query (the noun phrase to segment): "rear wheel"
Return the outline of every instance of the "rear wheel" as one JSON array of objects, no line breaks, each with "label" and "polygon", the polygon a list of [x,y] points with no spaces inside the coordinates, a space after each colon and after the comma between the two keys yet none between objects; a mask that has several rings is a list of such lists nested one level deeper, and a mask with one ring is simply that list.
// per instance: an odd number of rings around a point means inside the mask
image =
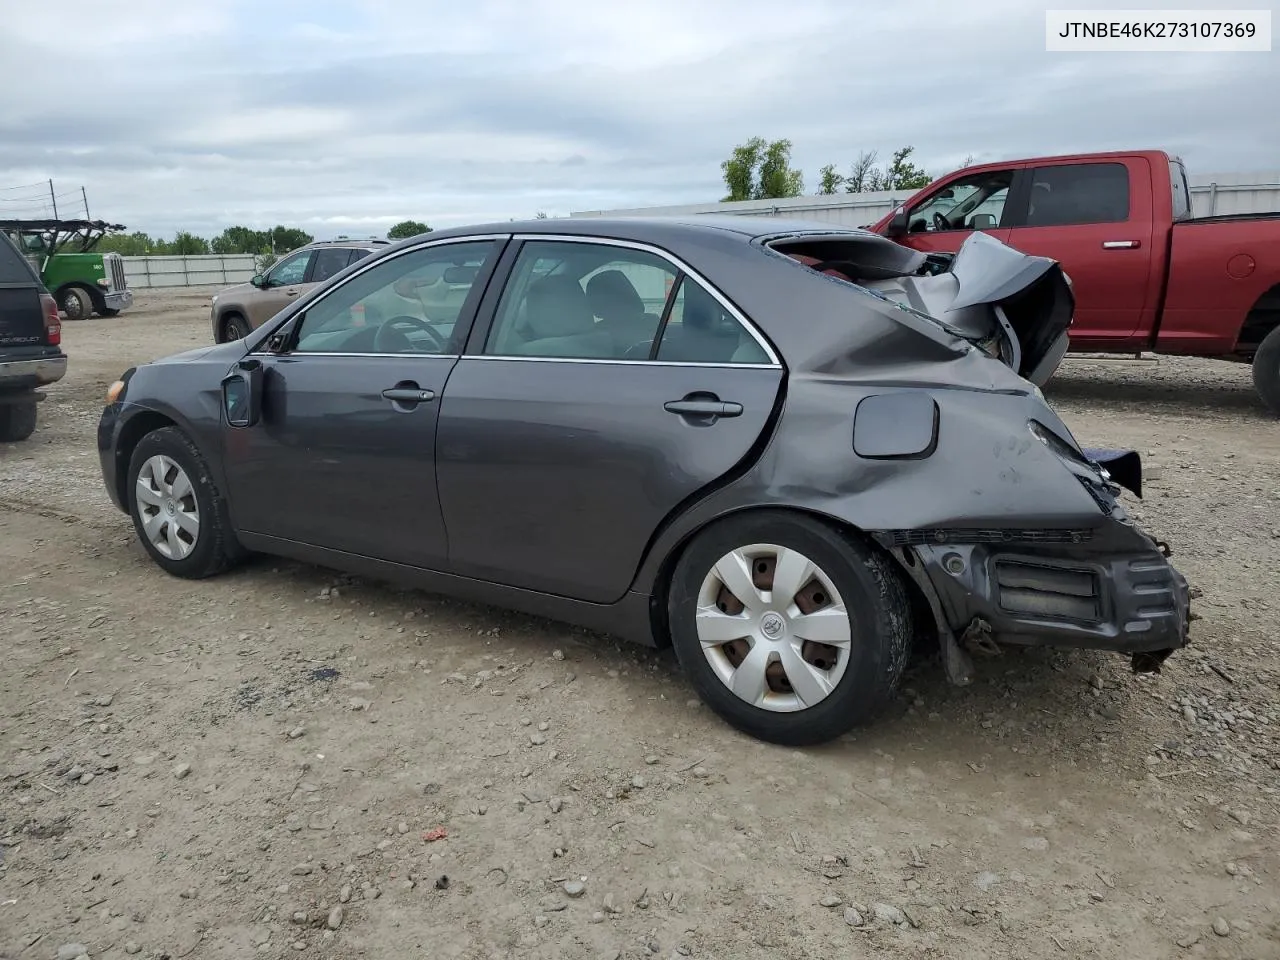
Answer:
[{"label": "rear wheel", "polygon": [[128,502],[135,529],[151,559],[168,572],[179,577],[194,579],[209,577],[224,570],[243,554],[231,529],[226,506],[205,461],[192,441],[177,427],[166,427],[147,434],[134,448],[128,472]]},{"label": "rear wheel", "polygon": [[1280,325],[1277,325],[1261,342],[1253,358],[1252,367],[1253,378],[1256,390],[1273,413],[1280,415]]},{"label": "rear wheel", "polygon": [[723,520],[699,534],[678,561],[670,583],[669,616],[673,647],[694,688],[715,712],[736,728],[765,741],[795,746],[823,743],[875,717],[891,699],[905,665],[912,635],[911,608],[900,578],[890,562],[865,544],[807,516],[773,511],[747,514]]},{"label": "rear wheel", "polygon": [[224,343],[242,339],[251,332],[247,320],[238,314],[230,314],[224,321],[223,325]]},{"label": "rear wheel", "polygon": [[24,399],[13,402],[0,402],[0,442],[17,442],[28,439],[34,431],[37,423],[38,402],[33,399],[28,400]]},{"label": "rear wheel", "polygon": [[88,319],[94,313],[94,305],[92,295],[88,289],[83,287],[73,286],[65,289],[61,295],[59,305],[69,321]]}]

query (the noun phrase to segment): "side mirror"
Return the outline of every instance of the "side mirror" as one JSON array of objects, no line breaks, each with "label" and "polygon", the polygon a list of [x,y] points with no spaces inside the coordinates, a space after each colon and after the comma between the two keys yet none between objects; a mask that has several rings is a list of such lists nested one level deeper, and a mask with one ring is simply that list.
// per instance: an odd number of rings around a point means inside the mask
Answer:
[{"label": "side mirror", "polygon": [[908,231],[908,215],[905,207],[900,207],[894,213],[886,228],[886,236],[891,237],[896,237],[906,235]]},{"label": "side mirror", "polygon": [[266,280],[262,274],[256,274],[249,281],[252,286],[259,288],[263,288]]},{"label": "side mirror", "polygon": [[252,427],[258,423],[261,413],[262,386],[264,370],[260,361],[256,359],[244,359],[221,381],[223,410],[228,425],[237,428]]}]

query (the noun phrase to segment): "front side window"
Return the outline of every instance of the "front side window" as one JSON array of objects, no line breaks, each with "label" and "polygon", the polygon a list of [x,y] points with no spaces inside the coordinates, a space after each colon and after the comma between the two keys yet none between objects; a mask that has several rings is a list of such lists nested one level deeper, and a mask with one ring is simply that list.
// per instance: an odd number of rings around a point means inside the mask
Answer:
[{"label": "front side window", "polygon": [[311,249],[290,255],[283,259],[268,272],[264,286],[269,287],[276,287],[300,284],[304,281],[312,253]]},{"label": "front side window", "polygon": [[1100,223],[1122,222],[1128,220],[1130,202],[1128,169],[1123,163],[1107,162],[1101,163],[1065,164],[1037,168],[1032,173],[1028,211],[1025,225],[1029,227],[1078,225]]},{"label": "front side window", "polygon": [[389,259],[351,277],[304,312],[299,325],[293,350],[297,352],[317,352],[457,355],[466,333],[465,312],[479,291],[475,283],[496,248],[495,240],[450,243],[418,249]]},{"label": "front side window", "polygon": [[957,179],[926,199],[922,204],[908,213],[909,232],[938,231],[969,229],[991,229],[1002,225],[1004,210],[1014,175],[1012,170],[985,172]]}]

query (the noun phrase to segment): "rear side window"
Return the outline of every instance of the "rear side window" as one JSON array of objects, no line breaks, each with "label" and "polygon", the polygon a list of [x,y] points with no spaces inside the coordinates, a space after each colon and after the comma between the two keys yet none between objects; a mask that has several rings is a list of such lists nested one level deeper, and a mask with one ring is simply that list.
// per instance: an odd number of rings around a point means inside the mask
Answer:
[{"label": "rear side window", "polygon": [[0,283],[31,283],[36,281],[31,267],[6,234],[0,232]]},{"label": "rear side window", "polygon": [[1122,162],[1057,165],[1037,168],[1031,171],[1031,185],[1028,211],[1025,225],[1031,227],[1123,222],[1129,218],[1130,194],[1128,169]]},{"label": "rear side window", "polygon": [[313,260],[311,282],[322,282],[337,274],[348,265],[350,258],[350,250],[345,248],[322,248],[317,251]]}]

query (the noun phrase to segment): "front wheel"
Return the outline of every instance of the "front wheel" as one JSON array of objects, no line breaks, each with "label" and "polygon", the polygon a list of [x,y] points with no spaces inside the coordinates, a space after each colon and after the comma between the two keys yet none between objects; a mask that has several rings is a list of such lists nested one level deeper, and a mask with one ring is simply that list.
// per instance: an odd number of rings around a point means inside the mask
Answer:
[{"label": "front wheel", "polygon": [[89,318],[94,313],[94,305],[92,295],[85,287],[69,287],[62,293],[61,300],[59,305],[69,321],[77,321]]},{"label": "front wheel", "polygon": [[231,314],[225,320],[223,324],[224,342],[230,342],[242,339],[250,333],[250,328],[247,320],[237,314]]},{"label": "front wheel", "polygon": [[1261,342],[1252,360],[1252,374],[1256,390],[1273,413],[1280,416],[1280,325],[1277,325]]},{"label": "front wheel", "polygon": [[207,578],[224,570],[242,554],[229,522],[226,507],[207,464],[192,441],[177,427],[165,427],[145,435],[132,452],[128,473],[128,502],[135,529],[148,554],[158,565],[175,576],[192,579]]},{"label": "front wheel", "polygon": [[701,532],[684,552],[673,571],[668,606],[672,642],[678,659],[703,701],[729,724],[759,739],[794,747],[826,742],[875,717],[891,699],[905,666],[912,636],[911,607],[899,575],[890,561],[863,543],[818,520],[803,515],[772,511],[727,518]]}]

